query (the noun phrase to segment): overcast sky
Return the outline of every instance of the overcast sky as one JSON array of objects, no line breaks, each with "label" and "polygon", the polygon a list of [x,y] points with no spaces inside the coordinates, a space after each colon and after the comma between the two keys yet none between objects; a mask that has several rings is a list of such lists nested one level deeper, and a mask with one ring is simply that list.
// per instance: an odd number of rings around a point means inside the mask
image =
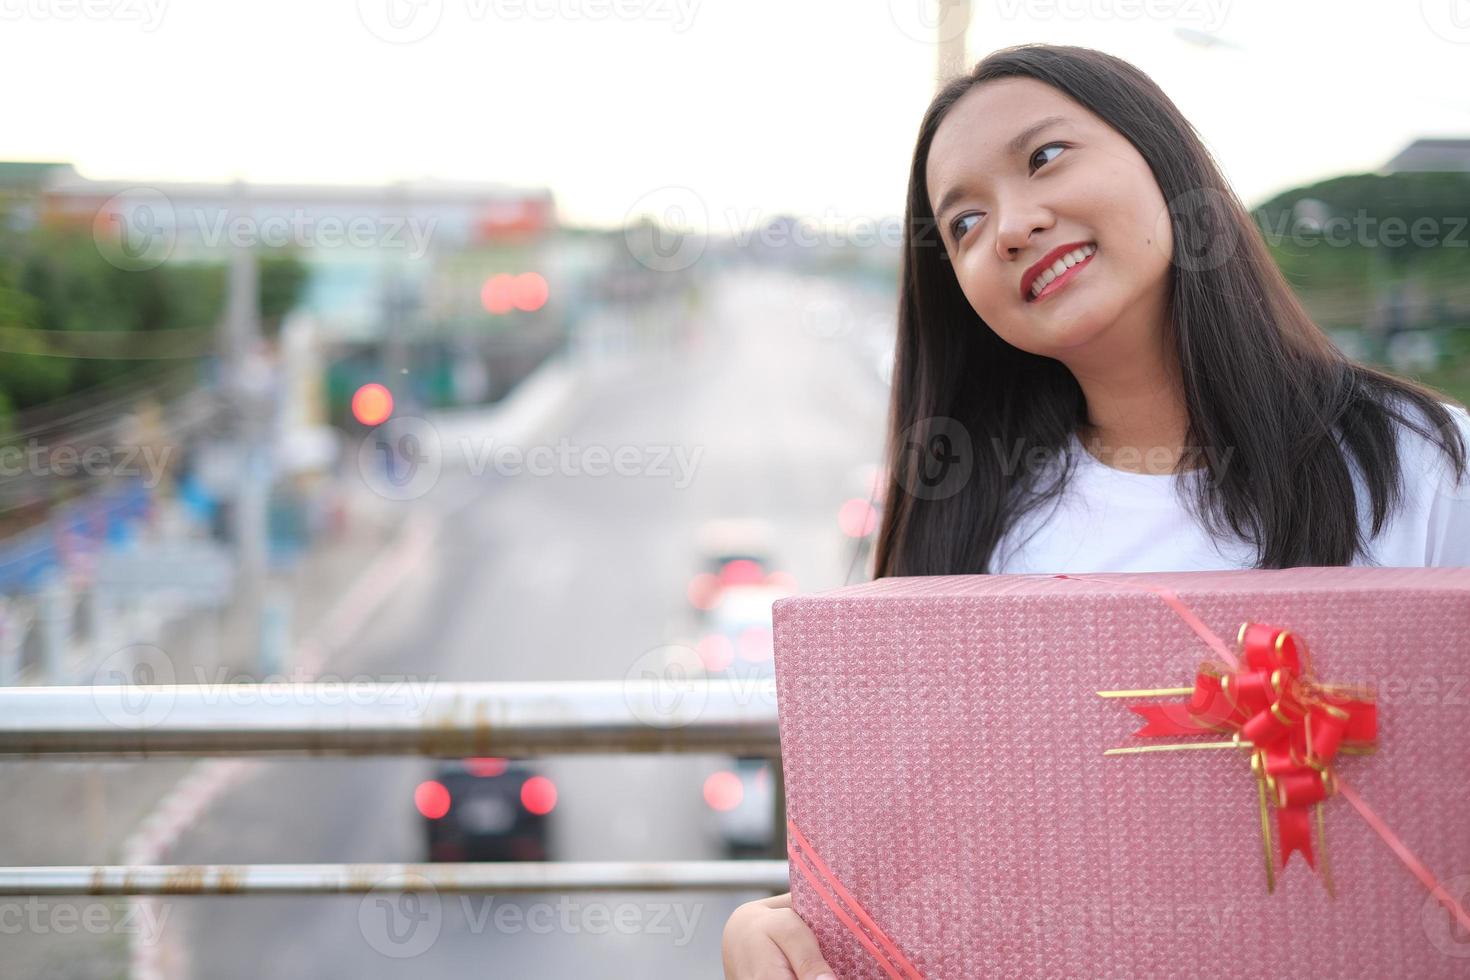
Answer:
[{"label": "overcast sky", "polygon": [[[907,164],[919,118],[933,90],[935,51],[912,0],[0,0],[0,82],[8,96],[0,158],[71,160],[87,177],[369,183],[426,176],[549,186],[567,220],[615,224],[668,184],[690,188],[709,212],[711,227],[787,211],[840,222],[901,212]],[[972,61],[994,48],[1029,41],[1087,44],[1131,60],[1152,75],[1196,125],[1248,205],[1288,186],[1339,173],[1374,169],[1416,136],[1470,135],[1470,0],[977,0],[968,42]],[[1209,32],[1238,46],[1204,49],[1178,39],[1176,27]]]}]

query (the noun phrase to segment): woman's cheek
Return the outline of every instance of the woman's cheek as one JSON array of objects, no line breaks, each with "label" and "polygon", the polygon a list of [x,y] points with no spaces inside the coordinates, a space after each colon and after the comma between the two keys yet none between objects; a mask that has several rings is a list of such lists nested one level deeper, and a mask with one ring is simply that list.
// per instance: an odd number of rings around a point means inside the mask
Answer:
[{"label": "woman's cheek", "polygon": [[961,288],[971,306],[980,317],[993,327],[998,326],[997,320],[1003,320],[1005,315],[997,287],[993,283],[977,282],[975,278],[961,279]]},{"label": "woman's cheek", "polygon": [[990,329],[1008,343],[1025,348],[1022,343],[1026,328],[1014,303],[1007,302],[1005,298],[993,292],[989,292],[983,295],[971,298],[971,305]]},{"label": "woman's cheek", "polygon": [[[1133,260],[1145,268],[1170,265],[1173,258],[1174,244],[1170,211],[1161,191],[1150,179],[1146,186],[1135,186],[1135,192],[1122,199],[1129,203],[1111,218],[1111,227],[1127,233],[1121,237],[1133,253]],[[1129,187],[1120,176],[1120,187]],[[1141,181],[1139,175],[1131,175],[1134,181]]]},{"label": "woman's cheek", "polygon": [[980,262],[975,256],[975,250],[971,249],[962,256],[955,266],[956,274],[962,291],[977,314],[988,321],[1002,310],[1001,302],[1003,286],[994,270],[983,270],[979,268]]}]

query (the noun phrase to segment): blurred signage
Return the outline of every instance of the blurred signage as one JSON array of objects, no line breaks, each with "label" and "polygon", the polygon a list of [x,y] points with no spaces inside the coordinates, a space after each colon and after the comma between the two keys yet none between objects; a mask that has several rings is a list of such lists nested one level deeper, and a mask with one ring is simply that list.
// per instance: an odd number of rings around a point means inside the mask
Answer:
[{"label": "blurred signage", "polygon": [[230,597],[234,580],[234,570],[229,550],[210,541],[186,541],[166,544],[145,544],[126,551],[106,552],[99,556],[93,576],[95,586],[125,597],[139,597],[163,592],[188,596],[203,603],[221,603]]}]

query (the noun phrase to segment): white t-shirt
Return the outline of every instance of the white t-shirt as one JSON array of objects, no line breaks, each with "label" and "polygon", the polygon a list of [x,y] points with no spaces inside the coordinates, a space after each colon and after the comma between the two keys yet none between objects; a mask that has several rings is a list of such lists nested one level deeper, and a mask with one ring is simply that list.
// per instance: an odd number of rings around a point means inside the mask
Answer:
[{"label": "white t-shirt", "polygon": [[[1025,515],[1000,538],[991,566],[992,573],[1075,573],[1113,571],[1171,571],[1216,570],[1253,567],[1257,549],[1247,541],[1213,539],[1178,495],[1178,476],[1134,473],[1109,467],[1088,452],[1074,434],[1070,448],[1078,463],[1062,495]],[[1448,460],[1436,446],[1413,431],[1399,427],[1404,492],[1400,508],[1390,513],[1382,531],[1351,564],[1393,567],[1470,566],[1470,475],[1456,482]],[[1362,528],[1371,529],[1371,505],[1351,454]],[[1445,402],[1467,443],[1470,447],[1470,413]]]}]

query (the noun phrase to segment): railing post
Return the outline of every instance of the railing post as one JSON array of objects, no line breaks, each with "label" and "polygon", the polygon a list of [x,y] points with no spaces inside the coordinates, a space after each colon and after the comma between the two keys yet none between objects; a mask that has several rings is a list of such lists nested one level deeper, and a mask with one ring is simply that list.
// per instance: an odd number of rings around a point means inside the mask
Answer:
[{"label": "railing post", "polygon": [[58,570],[52,570],[39,591],[39,623],[41,634],[42,676],[47,684],[65,684],[70,680],[66,675],[72,628],[72,601],[66,577]]},{"label": "railing post", "polygon": [[0,597],[0,685],[8,686],[18,683],[22,667],[21,658],[22,645],[34,619],[34,612],[17,597]]}]

